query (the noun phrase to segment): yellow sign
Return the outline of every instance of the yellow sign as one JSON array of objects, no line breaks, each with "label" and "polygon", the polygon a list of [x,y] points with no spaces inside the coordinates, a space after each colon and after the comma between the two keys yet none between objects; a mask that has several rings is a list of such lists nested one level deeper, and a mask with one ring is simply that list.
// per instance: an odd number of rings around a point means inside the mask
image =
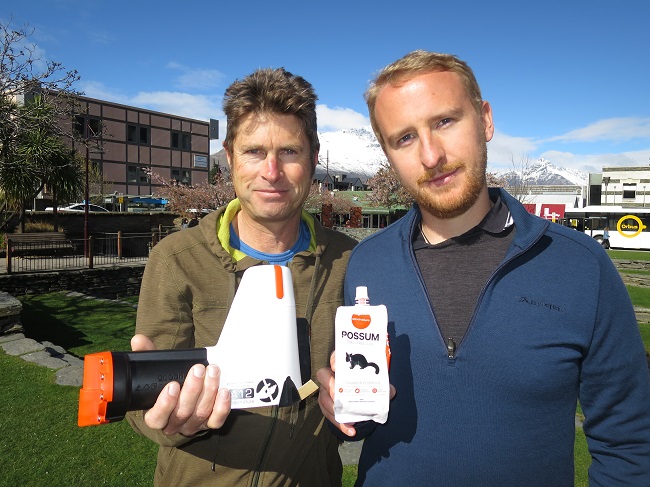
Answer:
[{"label": "yellow sign", "polygon": [[[643,223],[640,218],[634,215],[625,215],[618,220],[617,227],[618,232],[623,236],[627,238],[631,238],[635,237],[640,234],[643,230],[647,228]],[[627,220],[633,220],[633,223]],[[632,233],[624,233],[626,232],[634,232]]]},{"label": "yellow sign", "polygon": [[118,197],[118,203],[121,204],[123,203],[123,197]]}]

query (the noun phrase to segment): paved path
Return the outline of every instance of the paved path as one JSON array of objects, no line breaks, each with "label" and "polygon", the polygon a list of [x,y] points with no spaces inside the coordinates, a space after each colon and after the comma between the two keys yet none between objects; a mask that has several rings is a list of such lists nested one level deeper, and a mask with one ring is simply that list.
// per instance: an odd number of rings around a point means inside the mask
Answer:
[{"label": "paved path", "polygon": [[83,360],[75,356],[68,354],[64,349],[49,342],[38,342],[32,339],[26,337],[21,333],[14,333],[12,334],[0,336],[0,346],[7,354],[21,357],[23,359],[49,368],[56,371],[56,383],[62,385],[81,387],[83,374]]}]

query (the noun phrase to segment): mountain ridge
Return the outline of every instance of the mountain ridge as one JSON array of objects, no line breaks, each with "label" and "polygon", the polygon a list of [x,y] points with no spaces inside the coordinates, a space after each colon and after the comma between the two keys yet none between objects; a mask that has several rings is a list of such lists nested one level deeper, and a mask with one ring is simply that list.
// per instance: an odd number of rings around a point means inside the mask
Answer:
[{"label": "mountain ridge", "polygon": [[[386,157],[370,126],[365,127],[320,133],[319,138],[321,147],[316,173],[321,174],[339,175],[343,174],[349,177],[357,177],[365,181],[376,174],[382,164],[387,163]],[[496,175],[505,179],[508,184],[518,181],[525,175],[526,184],[535,185],[576,185],[583,186],[587,184],[588,174],[583,172],[556,166],[548,160],[542,158],[530,163],[526,161],[520,166],[509,170],[493,171]],[[223,167],[227,167],[224,149],[210,155],[213,163],[218,163]]]}]

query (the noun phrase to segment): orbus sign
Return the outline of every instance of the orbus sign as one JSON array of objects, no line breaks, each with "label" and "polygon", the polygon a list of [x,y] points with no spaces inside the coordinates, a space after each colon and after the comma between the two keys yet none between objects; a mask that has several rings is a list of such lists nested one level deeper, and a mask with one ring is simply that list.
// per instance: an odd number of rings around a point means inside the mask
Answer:
[{"label": "orbus sign", "polygon": [[642,222],[638,216],[632,215],[625,215],[618,220],[617,227],[618,232],[623,236],[627,238],[632,238],[638,236],[641,232],[647,228]]}]

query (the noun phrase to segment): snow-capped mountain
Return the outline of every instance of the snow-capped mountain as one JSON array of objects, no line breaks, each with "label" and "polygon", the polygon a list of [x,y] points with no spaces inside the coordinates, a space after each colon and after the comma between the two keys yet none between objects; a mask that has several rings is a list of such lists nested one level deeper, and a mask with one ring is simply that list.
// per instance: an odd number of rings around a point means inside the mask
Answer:
[{"label": "snow-capped mountain", "polygon": [[342,130],[335,132],[318,133],[321,146],[319,161],[319,165],[316,170],[319,173],[325,173],[327,169],[330,174],[344,174],[358,177],[364,180],[375,175],[382,163],[388,162],[370,126],[360,128]]},{"label": "snow-capped mountain", "polygon": [[512,170],[506,171],[497,171],[498,175],[504,177],[509,184],[515,185],[524,177],[526,183],[530,185],[578,185],[582,186],[587,185],[588,179],[588,174],[584,172],[555,166],[550,161],[543,159],[539,159],[528,166],[518,167]]},{"label": "snow-capped mountain", "polygon": [[[315,172],[322,173],[328,171],[330,175],[339,175],[344,174],[349,177],[358,177],[365,180],[375,175],[382,163],[388,162],[370,126],[354,129],[348,129],[332,132],[319,133],[319,137],[321,146],[318,166]],[[540,159],[530,164],[505,171],[494,171],[509,182],[519,180],[522,172],[527,175],[526,180],[529,185],[587,185],[588,173],[554,166],[549,160]],[[211,155],[211,165],[218,163],[223,167],[227,167],[224,150]]]}]

